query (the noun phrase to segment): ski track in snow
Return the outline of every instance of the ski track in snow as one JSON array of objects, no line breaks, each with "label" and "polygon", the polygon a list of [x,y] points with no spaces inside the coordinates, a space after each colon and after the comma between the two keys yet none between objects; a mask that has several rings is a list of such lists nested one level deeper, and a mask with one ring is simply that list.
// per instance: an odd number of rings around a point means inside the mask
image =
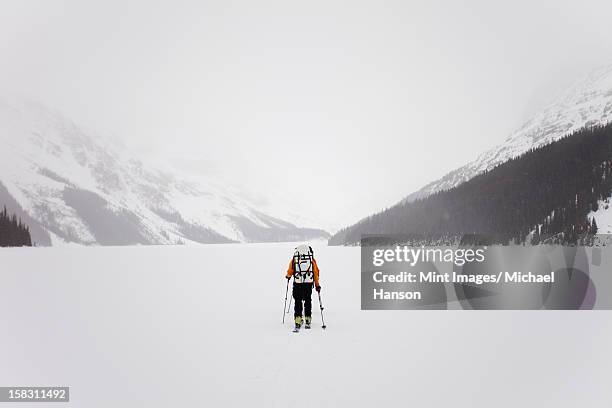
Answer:
[{"label": "ski track in snow", "polygon": [[0,318],[2,322],[0,385],[70,385],[70,407],[192,407],[337,407],[404,406],[502,407],[532,406],[575,407],[579,396],[580,406],[612,407],[612,395],[609,391],[609,369],[612,365],[612,323],[607,312],[520,311],[360,311],[360,248],[314,246],[321,271],[322,295],[327,330],[322,331],[317,296],[313,291],[313,329],[295,334],[291,332],[291,313],[281,326],[285,286],[284,275],[294,244],[250,244],[246,245],[33,248],[1,249]]}]

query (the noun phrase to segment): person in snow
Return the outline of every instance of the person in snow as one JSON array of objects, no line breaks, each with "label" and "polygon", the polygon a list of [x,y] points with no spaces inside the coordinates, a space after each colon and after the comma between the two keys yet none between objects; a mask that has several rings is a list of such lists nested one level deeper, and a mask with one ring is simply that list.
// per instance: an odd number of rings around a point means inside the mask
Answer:
[{"label": "person in snow", "polygon": [[321,289],[319,281],[319,269],[311,247],[307,245],[300,245],[295,250],[293,257],[290,261],[286,275],[288,281],[292,276],[294,280],[292,293],[295,305],[294,310],[295,325],[296,329],[300,328],[304,318],[305,328],[309,329],[311,324],[312,314],[312,302],[311,298],[313,285],[319,293]]}]

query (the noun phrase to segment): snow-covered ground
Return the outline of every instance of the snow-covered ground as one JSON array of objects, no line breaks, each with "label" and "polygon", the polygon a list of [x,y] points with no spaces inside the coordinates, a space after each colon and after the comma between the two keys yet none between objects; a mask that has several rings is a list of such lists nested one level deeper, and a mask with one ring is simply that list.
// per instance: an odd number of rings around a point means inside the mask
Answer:
[{"label": "snow-covered ground", "polygon": [[612,234],[612,209],[610,206],[610,199],[608,199],[599,201],[599,207],[597,211],[593,211],[588,215],[588,219],[595,218],[596,223],[598,228],[598,234]]},{"label": "snow-covered ground", "polygon": [[71,407],[363,407],[378,406],[451,407],[612,407],[609,383],[612,360],[612,320],[609,312],[506,311],[360,311],[359,248],[315,246],[315,254],[320,265],[327,330],[321,330],[319,312],[315,307],[313,330],[292,334],[288,323],[280,325],[286,283],[283,276],[292,251],[291,244],[253,244],[241,245],[121,247],[75,247],[0,249],[0,385],[70,385]]}]

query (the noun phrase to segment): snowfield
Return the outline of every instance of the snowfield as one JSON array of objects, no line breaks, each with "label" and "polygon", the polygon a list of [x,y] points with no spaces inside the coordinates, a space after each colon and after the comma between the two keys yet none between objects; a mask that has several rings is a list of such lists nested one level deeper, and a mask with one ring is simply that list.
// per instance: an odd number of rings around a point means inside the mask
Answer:
[{"label": "snowfield", "polygon": [[291,333],[291,316],[281,325],[285,286],[284,274],[292,252],[293,244],[227,244],[198,246],[80,247],[0,249],[0,318],[3,327],[0,336],[0,386],[70,386],[71,407],[369,407],[374,406],[451,407],[612,407],[609,381],[612,364],[612,320],[609,312],[505,311],[360,311],[360,248],[314,246],[319,264],[327,330],[322,331],[315,291],[313,298],[313,330]]}]

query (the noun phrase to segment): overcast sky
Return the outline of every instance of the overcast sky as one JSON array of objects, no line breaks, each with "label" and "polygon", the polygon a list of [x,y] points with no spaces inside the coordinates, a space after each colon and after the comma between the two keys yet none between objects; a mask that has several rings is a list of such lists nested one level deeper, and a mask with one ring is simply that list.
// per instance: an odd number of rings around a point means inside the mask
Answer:
[{"label": "overcast sky", "polygon": [[77,122],[115,135],[134,149],[154,157],[165,156],[208,177],[249,186],[264,195],[284,193],[304,203],[311,216],[327,224],[344,225],[392,204],[434,179],[474,158],[478,153],[499,142],[563,88],[591,68],[612,62],[612,1],[467,1],[238,1],[24,1],[0,1],[0,86],[19,92],[59,109]]}]

